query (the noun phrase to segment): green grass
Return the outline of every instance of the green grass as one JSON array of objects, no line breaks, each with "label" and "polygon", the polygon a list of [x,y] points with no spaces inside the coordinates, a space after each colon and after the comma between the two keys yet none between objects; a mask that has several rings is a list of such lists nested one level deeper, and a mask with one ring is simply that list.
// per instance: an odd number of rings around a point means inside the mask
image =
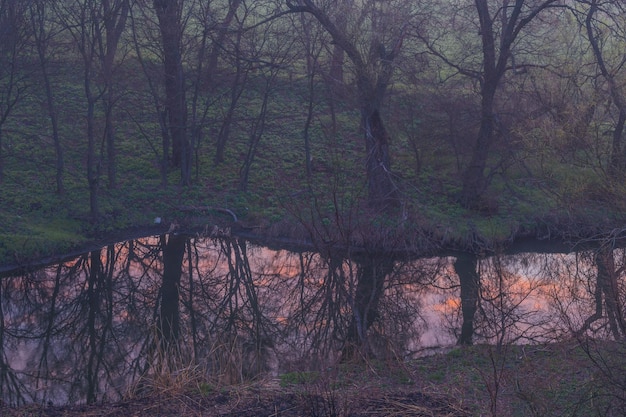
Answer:
[{"label": "green grass", "polygon": [[289,372],[291,373],[280,374],[280,387],[286,387],[296,385],[302,385],[309,384],[317,382],[320,378],[319,372]]},{"label": "green grass", "polygon": [[[84,104],[80,72],[72,65],[64,65],[54,83],[60,114],[60,132],[65,161],[65,195],[55,194],[55,156],[46,113],[40,111],[38,90],[18,105],[3,128],[4,180],[0,186],[0,264],[57,254],[103,235],[132,228],[152,226],[155,217],[200,228],[215,220],[179,210],[183,205],[229,207],[246,225],[267,227],[299,218],[322,225],[330,235],[341,227],[358,227],[392,235],[394,229],[423,231],[440,245],[469,245],[473,242],[506,242],[520,234],[532,234],[546,225],[567,230],[582,222],[605,229],[622,224],[624,201],[620,186],[607,181],[598,165],[587,159],[581,166],[583,148],[569,159],[557,149],[548,149],[543,140],[556,134],[537,128],[518,141],[515,160],[497,146],[490,164],[495,166],[505,159],[505,169],[494,176],[485,196],[485,211],[464,210],[457,202],[462,183],[462,169],[469,159],[468,144],[449,136],[448,116],[419,103],[442,91],[425,86],[421,91],[406,84],[389,96],[384,113],[391,136],[391,153],[394,177],[402,191],[406,220],[400,221],[396,213],[372,213],[367,209],[364,144],[359,129],[359,113],[349,98],[336,102],[334,126],[322,88],[316,92],[316,115],[309,131],[314,170],[310,179],[306,178],[303,133],[307,94],[306,79],[278,79],[279,87],[272,94],[265,132],[259,144],[246,192],[238,191],[240,169],[249,144],[250,129],[258,111],[262,79],[255,76],[239,101],[223,163],[217,166],[213,162],[215,140],[229,96],[213,96],[205,132],[197,150],[197,163],[192,169],[193,186],[180,188],[178,169],[169,170],[167,187],[160,186],[160,132],[141,72],[129,61],[119,88],[126,92],[116,111],[117,161],[117,189],[107,189],[105,146],[97,149],[101,165],[99,200],[101,216],[97,224],[91,223],[85,163]],[[471,139],[476,122],[464,115],[455,130]],[[419,149],[419,173],[411,140]],[[102,108],[97,107],[97,123],[101,124]],[[102,132],[98,124],[98,141]]]},{"label": "green grass", "polygon": [[[495,347],[483,345],[470,347],[456,348],[445,354],[440,354],[419,359],[410,366],[415,370],[418,383],[429,388],[430,392],[445,392],[463,400],[464,404],[478,415],[489,415],[491,401],[496,401],[498,415],[525,416],[555,416],[598,415],[598,401],[609,401],[610,394],[605,385],[608,381],[598,374],[598,370],[580,345],[573,343],[548,345],[508,346],[501,352],[497,352]],[[614,355],[608,345],[600,348],[595,352],[606,360],[619,363],[623,356]],[[606,394],[608,398],[593,398],[593,392]],[[500,388],[496,395],[493,390],[496,382]]]}]

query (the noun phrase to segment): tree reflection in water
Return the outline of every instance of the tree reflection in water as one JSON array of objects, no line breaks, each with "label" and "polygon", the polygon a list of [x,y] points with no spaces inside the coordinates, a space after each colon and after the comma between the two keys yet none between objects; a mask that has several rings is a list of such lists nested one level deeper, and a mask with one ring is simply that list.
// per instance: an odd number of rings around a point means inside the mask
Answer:
[{"label": "tree reflection in water", "polygon": [[367,358],[402,359],[423,351],[426,345],[440,342],[425,339],[429,333],[453,343],[492,342],[500,346],[507,343],[549,341],[582,333],[624,338],[624,250],[590,251],[573,254],[523,254],[482,258],[468,255],[420,259],[403,259],[385,254],[364,252],[348,257],[335,252],[325,255],[304,251],[271,250],[236,238],[215,239],[168,235],[110,245],[54,266],[2,278],[0,289],[0,394],[4,402],[15,404],[33,402],[77,403],[119,399],[131,386],[141,390],[151,378],[191,366],[206,379],[221,383],[232,383],[282,372],[325,367],[337,361]]}]

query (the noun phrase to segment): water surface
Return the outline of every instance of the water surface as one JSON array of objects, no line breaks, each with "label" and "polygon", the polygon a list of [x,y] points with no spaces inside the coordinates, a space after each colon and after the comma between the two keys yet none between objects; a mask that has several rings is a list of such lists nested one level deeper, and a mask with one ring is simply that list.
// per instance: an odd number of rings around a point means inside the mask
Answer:
[{"label": "water surface", "polygon": [[15,404],[34,402],[75,403],[116,400],[132,389],[137,390],[155,374],[177,372],[186,366],[219,383],[234,383],[258,377],[272,377],[284,372],[314,369],[356,356],[386,360],[405,360],[462,343],[545,343],[585,333],[597,337],[618,338],[626,336],[623,309],[624,250],[600,250],[566,253],[528,253],[482,257],[469,254],[414,259],[388,254],[360,252],[354,255],[271,249],[236,238],[217,239],[171,235],[150,237],[110,245],[66,261],[21,274],[5,276],[0,283],[0,391],[4,402]]}]

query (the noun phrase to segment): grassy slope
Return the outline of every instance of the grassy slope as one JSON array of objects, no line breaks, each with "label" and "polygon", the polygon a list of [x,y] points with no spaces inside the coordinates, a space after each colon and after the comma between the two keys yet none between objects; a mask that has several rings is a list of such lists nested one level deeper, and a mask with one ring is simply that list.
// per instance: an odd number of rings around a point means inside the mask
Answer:
[{"label": "grassy slope", "polygon": [[[315,171],[311,183],[305,179],[302,131],[307,93],[304,81],[283,80],[273,93],[267,125],[257,153],[247,192],[237,191],[239,169],[247,151],[249,130],[260,100],[253,87],[243,95],[223,165],[213,165],[214,140],[226,100],[227,83],[210,97],[214,102],[199,152],[200,170],[193,186],[184,188],[177,186],[178,172],[171,170],[167,187],[160,186],[158,168],[159,130],[141,79],[126,77],[122,89],[126,93],[117,111],[118,189],[107,189],[103,156],[100,196],[102,219],[96,226],[88,221],[88,196],[84,168],[86,140],[83,135],[84,111],[81,102],[80,74],[66,67],[57,81],[62,141],[65,152],[65,195],[55,195],[53,143],[37,92],[21,103],[5,129],[5,179],[0,189],[0,265],[61,253],[117,231],[154,226],[155,217],[165,218],[165,229],[172,220],[194,227],[230,219],[212,218],[179,210],[183,206],[212,206],[232,209],[247,226],[261,226],[260,233],[283,234],[292,232],[290,224],[315,223],[320,235],[331,239],[338,229],[374,229],[385,236],[390,230],[431,239],[437,245],[467,246],[503,242],[521,235],[552,237],[559,234],[587,234],[618,226],[623,218],[615,208],[620,189],[609,195],[604,190],[608,189],[593,169],[563,158],[557,150],[543,149],[540,156],[529,144],[518,148],[503,174],[494,176],[483,211],[469,211],[460,207],[455,200],[461,185],[458,165],[468,157],[462,142],[455,157],[445,116],[418,103],[427,98],[405,90],[392,92],[387,111],[389,129],[394,139],[392,149],[394,168],[405,197],[404,220],[393,213],[373,214],[364,209],[363,144],[358,132],[358,115],[347,101],[337,105],[336,124],[333,128],[326,103],[320,100],[310,134]],[[413,140],[419,149],[421,168],[417,173]]]}]

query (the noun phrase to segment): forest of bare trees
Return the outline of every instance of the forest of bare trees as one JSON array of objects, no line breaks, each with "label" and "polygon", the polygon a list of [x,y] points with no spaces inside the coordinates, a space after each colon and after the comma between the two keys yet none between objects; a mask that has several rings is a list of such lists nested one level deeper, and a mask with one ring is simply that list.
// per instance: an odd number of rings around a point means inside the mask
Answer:
[{"label": "forest of bare trees", "polygon": [[[623,129],[626,119],[623,70],[624,10],[620,1],[531,0],[471,1],[351,1],[294,0],[220,1],[175,0],[151,1],[110,0],[1,1],[0,8],[0,177],[5,183],[20,175],[20,163],[29,147],[38,147],[37,157],[55,161],[46,165],[58,194],[66,192],[68,181],[89,196],[91,221],[101,220],[107,194],[121,183],[136,149],[152,166],[141,175],[186,186],[197,184],[225,163],[231,166],[233,189],[246,192],[252,177],[285,175],[259,167],[259,149],[291,164],[301,181],[294,189],[317,183],[313,174],[344,169],[364,187],[367,203],[373,210],[418,205],[420,196],[410,191],[429,186],[433,171],[461,207],[488,213],[498,211],[496,190],[530,182],[549,188],[553,182],[599,185],[616,201],[624,169]],[[555,190],[563,200],[580,191],[571,186]],[[337,156],[360,148],[357,160],[338,161]],[[288,135],[288,149],[271,139]]]}]

